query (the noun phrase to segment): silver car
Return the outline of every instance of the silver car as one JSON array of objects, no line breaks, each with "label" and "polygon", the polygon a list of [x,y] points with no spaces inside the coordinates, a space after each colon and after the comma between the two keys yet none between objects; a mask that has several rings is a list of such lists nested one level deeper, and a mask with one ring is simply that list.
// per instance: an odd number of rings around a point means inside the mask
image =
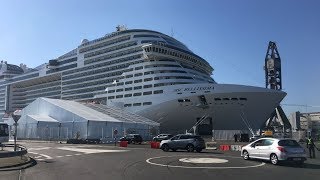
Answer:
[{"label": "silver car", "polygon": [[272,164],[276,165],[277,164],[281,161],[293,161],[300,165],[303,164],[306,159],[306,153],[305,151],[295,140],[291,139],[287,139],[267,138],[261,138],[247,145],[242,147],[241,152],[241,156],[246,160],[251,159],[249,158],[257,159],[270,160]]},{"label": "silver car", "polygon": [[189,152],[193,152],[195,149],[197,152],[201,152],[204,148],[205,150],[205,141],[199,136],[195,135],[179,134],[181,135],[177,135],[167,140],[162,140],[160,144],[160,148],[164,151],[168,151],[171,149],[172,151],[176,151],[178,149],[184,149],[188,151]]}]

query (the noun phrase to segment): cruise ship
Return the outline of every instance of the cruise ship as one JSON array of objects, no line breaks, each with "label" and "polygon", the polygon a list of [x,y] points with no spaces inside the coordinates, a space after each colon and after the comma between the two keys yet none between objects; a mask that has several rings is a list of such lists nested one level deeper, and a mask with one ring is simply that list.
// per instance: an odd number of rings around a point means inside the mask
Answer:
[{"label": "cruise ship", "polygon": [[215,129],[224,130],[259,129],[268,118],[275,108],[285,96],[285,92],[250,86],[226,84],[218,84],[212,77],[213,69],[207,61],[194,53],[184,44],[172,37],[156,31],[139,29],[128,29],[118,26],[116,31],[91,41],[84,39],[78,47],[59,57],[51,60],[35,68],[28,68],[25,64],[15,65],[9,64],[5,61],[1,61],[0,68],[0,118],[17,109],[22,109],[39,97],[43,97],[76,101],[86,103],[99,103],[123,109],[140,115],[160,123],[161,131],[178,133],[190,130],[194,127],[201,127],[202,131]]}]

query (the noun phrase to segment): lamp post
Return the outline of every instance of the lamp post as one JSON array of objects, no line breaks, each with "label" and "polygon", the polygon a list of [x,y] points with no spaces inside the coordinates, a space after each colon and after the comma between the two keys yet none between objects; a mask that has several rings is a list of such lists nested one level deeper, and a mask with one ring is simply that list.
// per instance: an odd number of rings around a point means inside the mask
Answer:
[{"label": "lamp post", "polygon": [[16,151],[16,147],[17,133],[18,120],[20,119],[21,115],[21,110],[17,110],[13,112],[12,117],[14,121],[14,130],[15,128],[14,135],[14,151]]}]

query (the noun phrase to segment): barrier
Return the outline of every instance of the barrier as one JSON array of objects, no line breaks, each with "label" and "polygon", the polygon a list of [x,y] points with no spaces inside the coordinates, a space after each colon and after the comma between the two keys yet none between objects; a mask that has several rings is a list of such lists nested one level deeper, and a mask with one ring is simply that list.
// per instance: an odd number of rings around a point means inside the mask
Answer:
[{"label": "barrier", "polygon": [[217,149],[216,144],[216,142],[206,142],[206,149],[211,149],[216,150]]},{"label": "barrier", "polygon": [[152,141],[150,142],[151,148],[155,149],[159,149],[160,147],[160,142]]},{"label": "barrier", "polygon": [[128,145],[128,141],[120,141],[120,142],[119,146],[122,147],[127,147]]},{"label": "barrier", "polygon": [[229,151],[230,149],[230,145],[220,145],[219,149],[222,151]]},{"label": "barrier", "polygon": [[231,150],[234,151],[241,151],[242,146],[240,145],[231,145]]}]

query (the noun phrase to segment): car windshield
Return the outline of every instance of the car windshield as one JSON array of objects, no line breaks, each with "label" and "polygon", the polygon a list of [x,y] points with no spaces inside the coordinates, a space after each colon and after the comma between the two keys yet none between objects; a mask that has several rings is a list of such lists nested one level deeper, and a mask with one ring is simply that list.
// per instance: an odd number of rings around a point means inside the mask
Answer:
[{"label": "car windshield", "polygon": [[279,146],[286,146],[295,147],[299,147],[300,145],[294,140],[280,140],[278,143]]}]

